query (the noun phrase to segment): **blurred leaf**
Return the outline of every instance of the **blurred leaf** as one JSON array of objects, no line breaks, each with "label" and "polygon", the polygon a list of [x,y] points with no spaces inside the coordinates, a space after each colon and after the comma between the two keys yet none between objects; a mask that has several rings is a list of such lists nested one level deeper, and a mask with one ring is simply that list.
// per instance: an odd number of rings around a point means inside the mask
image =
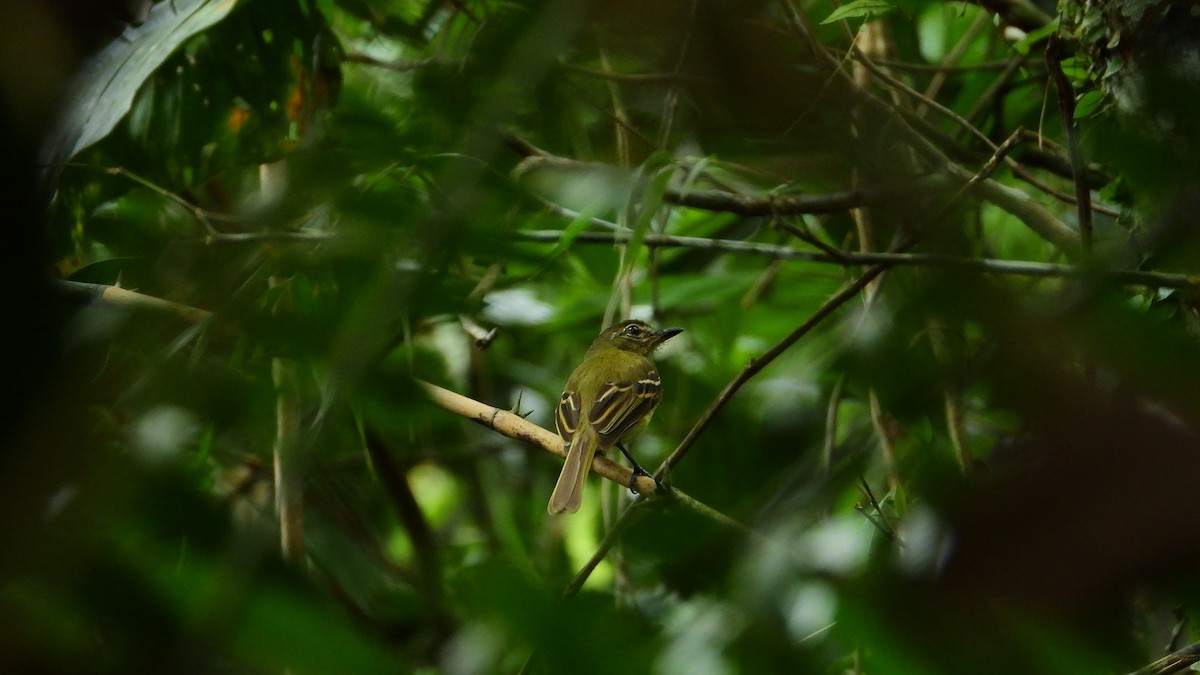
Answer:
[{"label": "blurred leaf", "polygon": [[891,0],[853,0],[843,4],[835,10],[820,23],[827,24],[842,20],[863,17],[878,17],[895,8],[896,4]]},{"label": "blurred leaf", "polygon": [[43,151],[43,163],[52,166],[60,165],[109,134],[130,109],[136,94],[151,75],[185,40],[224,18],[235,6],[237,0],[174,0],[153,4],[143,25],[126,27],[121,37],[89,60],[71,87],[70,101],[63,107],[65,113],[47,139]]}]

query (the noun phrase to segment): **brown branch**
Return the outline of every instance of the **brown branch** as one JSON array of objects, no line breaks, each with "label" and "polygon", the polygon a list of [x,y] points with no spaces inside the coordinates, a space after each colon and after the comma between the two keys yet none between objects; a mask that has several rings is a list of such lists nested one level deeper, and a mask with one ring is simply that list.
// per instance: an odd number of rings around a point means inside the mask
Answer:
[{"label": "brown branch", "polygon": [[837,293],[800,326],[760,357],[751,361],[734,379],[730,381],[713,402],[703,413],[686,436],[669,456],[655,471],[655,477],[660,479],[680,461],[720,410],[727,404],[742,386],[842,305],[857,294],[891,265],[880,265],[872,266],[858,278]]},{"label": "brown branch", "polygon": [[412,545],[422,583],[418,584],[419,592],[433,621],[439,640],[448,637],[453,629],[451,618],[446,608],[442,568],[435,535],[418,503],[405,474],[396,463],[383,439],[372,428],[365,432],[365,445],[373,466]]},{"label": "brown branch", "polygon": [[[565,457],[565,448],[562,440],[557,434],[532,423],[512,412],[491,406],[423,381],[417,382],[435,404],[447,410],[516,440],[538,447],[559,457]],[[592,463],[592,472],[623,486],[629,486],[633,470],[598,455]],[[653,494],[656,490],[656,482],[647,476],[638,476],[633,487],[640,494]]]},{"label": "brown branch", "polygon": [[[421,380],[416,381],[436,405],[506,436],[540,448],[559,457],[565,457],[564,445],[559,435],[532,423],[513,412],[502,410]],[[729,527],[758,540],[763,540],[762,535],[674,487],[667,488],[648,476],[638,476],[633,484],[640,497],[633,504],[644,502],[647,495],[654,495],[671,501],[715,522]],[[622,486],[630,486],[631,469],[598,455],[593,461],[591,471]],[[627,508],[620,518],[625,518],[629,512]]]},{"label": "brown branch", "polygon": [[60,280],[55,285],[71,296],[76,296],[92,302],[99,302],[116,308],[146,310],[175,316],[189,323],[198,323],[210,318],[213,314],[206,310],[143,294],[123,288],[108,285]]}]

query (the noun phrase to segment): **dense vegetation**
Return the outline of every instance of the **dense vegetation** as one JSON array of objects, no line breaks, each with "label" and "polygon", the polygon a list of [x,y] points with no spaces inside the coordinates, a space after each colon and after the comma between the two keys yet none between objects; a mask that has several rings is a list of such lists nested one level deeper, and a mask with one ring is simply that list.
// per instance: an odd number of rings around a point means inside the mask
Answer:
[{"label": "dense vegetation", "polygon": [[[0,457],[0,669],[16,672],[1127,673],[1185,646],[1196,629],[1200,519],[1191,497],[1199,465],[1194,16],[1182,2],[1063,2],[1057,9],[1020,0],[170,0],[149,5],[121,37],[98,39],[95,49],[68,87],[57,124],[42,126],[15,106],[5,119],[16,131],[41,130],[36,188],[27,165],[13,197],[34,210],[44,239],[16,240],[11,390],[23,393],[6,415],[5,453]],[[665,488],[635,497],[616,481],[593,477],[577,515],[546,515],[546,502],[562,462],[530,425],[549,429],[565,378],[602,327],[628,316],[686,330],[657,355],[666,397],[631,450]],[[5,23],[13,45],[52,52],[43,23]],[[2,86],[11,103],[23,65],[6,64]],[[484,405],[481,413],[452,410],[447,391]],[[1176,672],[1191,653],[1143,672]]]}]

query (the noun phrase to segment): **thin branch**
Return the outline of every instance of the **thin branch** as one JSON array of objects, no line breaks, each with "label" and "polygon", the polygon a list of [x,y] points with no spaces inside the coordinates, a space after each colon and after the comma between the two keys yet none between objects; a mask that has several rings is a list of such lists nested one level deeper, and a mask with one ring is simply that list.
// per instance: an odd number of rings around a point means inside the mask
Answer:
[{"label": "thin branch", "polygon": [[891,265],[881,264],[872,267],[830,299],[807,320],[791,333],[757,359],[752,360],[734,379],[729,382],[710,406],[704,412],[681,442],[655,471],[655,477],[660,479],[682,459],[716,415],[732,398],[742,386],[847,301],[854,297],[872,281],[886,270]]},{"label": "thin branch", "polygon": [[[946,180],[931,176],[891,188],[868,191],[853,190],[816,195],[749,195],[723,190],[709,189],[691,190],[669,189],[664,196],[665,201],[674,205],[704,210],[724,212],[750,217],[837,213],[856,207],[898,196],[937,191],[946,188]],[[554,155],[543,150],[516,134],[507,133],[504,138],[509,147],[525,158],[543,165],[567,168],[586,164],[577,160]],[[548,204],[550,208],[563,212],[570,212],[564,208]],[[533,165],[523,161],[520,170],[524,171]]]},{"label": "thin branch", "polygon": [[[434,403],[445,409],[512,438],[540,448],[560,457],[565,457],[565,449],[559,435],[536,425],[513,413],[490,406],[418,379],[418,383]],[[102,285],[65,281],[59,281],[58,285],[72,292],[85,294],[88,298],[125,307],[135,307],[171,314],[196,322],[212,317],[210,312],[134,292]],[[678,489],[663,486],[662,495],[708,518],[754,536],[762,536]],[[630,486],[631,469],[598,455],[593,461],[592,472],[623,486]],[[655,494],[660,484],[645,476],[638,476],[632,485],[639,495]]]},{"label": "thin branch", "polygon": [[452,621],[446,608],[442,568],[435,535],[419,504],[404,472],[399,468],[385,442],[375,431],[368,429],[365,435],[365,445],[373,466],[412,545],[417,565],[421,575],[421,583],[417,585],[440,639],[448,637],[452,631]]},{"label": "thin branch", "polygon": [[677,73],[620,73],[607,70],[595,69],[568,63],[560,63],[559,66],[566,71],[609,81],[631,84],[672,84],[689,81],[690,78],[685,77]]},{"label": "thin branch", "polygon": [[1002,72],[976,100],[964,116],[967,120],[972,121],[985,108],[991,104],[993,100],[1007,84],[1012,77],[1026,61],[1026,56],[1016,56],[1006,61]]},{"label": "thin branch", "polygon": [[961,128],[990,148],[994,152],[998,151],[998,147],[991,139],[962,116],[938,102],[929,96],[912,88],[903,82],[893,77],[884,70],[876,65],[860,50],[856,48],[851,53],[852,57],[878,78],[895,90],[910,96],[924,106],[928,106],[955,123]]},{"label": "thin branch", "polygon": [[117,308],[146,310],[173,315],[189,323],[199,323],[212,317],[212,313],[206,310],[108,285],[78,282],[65,280],[57,280],[54,285],[70,296],[78,297],[89,302],[97,302]]},{"label": "thin branch", "polygon": [[[1073,254],[1079,250],[1079,234],[1050,212],[1047,208],[1019,189],[1005,185],[989,179],[979,184],[974,191],[979,198],[994,204],[1019,220],[1036,234],[1065,252]],[[949,167],[953,174],[966,180],[970,179],[965,169],[953,164]]]},{"label": "thin branch", "polygon": [[[633,524],[635,517],[645,512],[645,506],[654,503],[649,500],[639,496],[619,515],[589,559],[566,587],[564,595],[572,595],[578,591],[617,542],[622,534]],[[761,533],[746,526],[718,511],[676,489],[673,489],[664,496],[717,523],[724,525],[745,535],[752,543],[761,544],[769,543],[768,539]]]},{"label": "thin branch", "polygon": [[748,195],[718,190],[693,190],[687,191],[669,190],[665,196],[666,201],[675,205],[703,210],[725,212],[748,217],[780,216],[839,213],[850,209],[867,205],[901,194],[916,194],[935,191],[944,187],[944,182],[932,178],[923,180],[919,179],[903,187],[899,186],[889,189],[855,190],[815,195]]},{"label": "thin branch", "polygon": [[[651,248],[686,248],[761,256],[770,258],[847,266],[883,264],[894,266],[940,267],[981,272],[1042,278],[1094,278],[1124,285],[1155,288],[1200,289],[1200,279],[1188,275],[1134,270],[1104,269],[1063,264],[978,258],[964,258],[918,253],[871,253],[843,252],[836,254],[798,250],[790,247],[742,241],[671,235],[647,234],[641,242]],[[586,232],[574,236],[573,242],[587,244],[611,244],[628,242],[633,234],[629,232],[619,231],[610,233]],[[517,238],[536,242],[559,243],[565,235],[559,230],[515,232]]]},{"label": "thin branch", "polygon": [[[952,161],[927,139],[894,113],[889,106],[869,93],[864,93],[863,100],[885,108],[887,115],[895,117],[900,128],[904,130],[916,149],[946,172],[926,176],[891,188],[868,191],[851,191],[821,195],[778,195],[752,196],[718,190],[683,191],[670,188],[664,197],[667,202],[680,206],[752,216],[771,216],[834,213],[866,205],[898,194],[908,196],[918,193],[957,188],[970,183],[977,174]],[[972,189],[975,195],[993,203],[1017,218],[1038,235],[1063,250],[1074,251],[1078,246],[1078,233],[1059,220],[1043,206],[1021,191],[990,180],[979,181]],[[508,145],[524,157],[535,157],[539,160],[569,166],[579,162],[549,154],[511,132],[504,137]]]},{"label": "thin branch", "polygon": [[[565,457],[565,449],[561,438],[557,434],[532,423],[512,412],[496,408],[421,380],[416,381],[436,405],[504,435],[542,449],[559,457]],[[661,492],[655,492],[659,485],[653,478],[638,475],[633,487],[639,494],[639,502],[648,495],[654,495],[669,499],[709,519],[760,539],[761,535],[676,488],[663,485]],[[592,472],[620,485],[629,487],[632,474],[631,469],[600,456],[593,459]]]},{"label": "thin branch", "polygon": [[900,71],[923,72],[968,73],[990,70],[1007,70],[1011,65],[1012,61],[1024,62],[1027,67],[1035,67],[1037,63],[1029,62],[1026,57],[1017,57],[1019,58],[991,61],[970,65],[957,65],[927,64],[906,62],[887,59],[872,59],[877,65]]},{"label": "thin branch", "polygon": [[867,498],[873,510],[873,514],[860,503],[856,505],[856,510],[866,518],[883,534],[892,542],[897,539],[894,527],[889,523],[880,503],[864,476],[859,474],[860,489]]},{"label": "thin branch", "polygon": [[460,60],[437,58],[389,61],[361,53],[349,53],[343,58],[346,62],[377,67],[398,72],[409,72],[431,66],[461,66],[465,64],[465,60]]},{"label": "thin branch", "polygon": [[1078,135],[1074,119],[1075,109],[1074,91],[1061,66],[1063,39],[1056,33],[1049,37],[1046,48],[1046,59],[1050,76],[1056,87],[1062,126],[1065,134],[1075,188],[1081,243],[1085,252],[1090,251],[1092,245],[1093,229],[1090,194],[1084,167],[1079,148]]},{"label": "thin branch", "polygon": [[1200,661],[1200,643],[1193,643],[1153,662],[1129,675],[1166,675],[1183,671]]},{"label": "thin branch", "polygon": [[[297,365],[292,359],[274,357],[271,361],[272,378],[276,397],[276,435],[273,448],[273,468],[276,512],[279,520],[281,550],[284,559],[294,564],[303,562],[305,553],[304,506],[304,479],[300,454],[302,446],[300,442],[302,409],[301,395]],[[280,303],[288,303],[291,294],[285,280],[272,276],[269,281],[272,288],[283,286]]]},{"label": "thin branch", "polygon": [[[512,412],[493,407],[429,383],[418,381],[421,387],[436,405],[516,440],[538,447],[559,457],[565,457],[565,448],[562,440],[557,434],[532,423]],[[598,456],[593,460],[592,472],[623,486],[629,486],[632,475],[631,469],[616,463],[602,456]],[[653,494],[656,489],[656,482],[647,476],[638,476],[633,487],[640,494]]]},{"label": "thin branch", "polygon": [[278,243],[317,243],[330,241],[336,238],[335,234],[312,230],[291,230],[229,233],[219,230],[213,225],[213,221],[244,223],[244,219],[239,216],[215,212],[193,204],[182,196],[163,187],[123,167],[107,167],[89,164],[70,163],[63,166],[98,170],[113,176],[122,176],[162,197],[182,210],[205,229],[204,244]]},{"label": "thin branch", "polygon": [[336,241],[340,239],[338,235],[328,232],[310,230],[288,231],[279,231],[252,232],[238,233],[228,233],[216,231],[210,231],[204,238],[204,244],[237,244],[260,243],[326,243]]},{"label": "thin branch", "polygon": [[[990,201],[1017,218],[1037,234],[1065,251],[1074,252],[1078,246],[1078,234],[1026,194],[987,179],[976,187],[975,192],[980,198]],[[913,149],[934,166],[938,167],[955,179],[965,183],[971,179],[972,173],[952,160],[924,135],[915,128],[887,102],[870,92],[864,91],[859,93],[862,101],[876,108],[880,113],[896,122],[896,127],[911,144]],[[837,59],[822,47],[813,35],[806,18],[792,0],[780,0],[788,14],[792,28],[811,44],[818,59],[834,72],[848,78]]]},{"label": "thin branch", "polygon": [[[943,63],[954,64],[959,60],[971,45],[978,34],[990,21],[990,17],[985,13],[981,13],[970,24],[959,38],[957,42],[944,58]],[[939,71],[929,82],[924,93],[924,97],[929,100],[935,100],[944,85],[948,74]],[[923,117],[925,111],[924,102],[915,111],[919,117]]]},{"label": "thin branch", "polygon": [[570,596],[578,592],[594,570],[607,556],[620,537],[635,521],[635,516],[639,516],[645,511],[644,506],[650,502],[644,499],[635,499],[617,518],[587,562],[580,569],[564,589],[564,595]]}]

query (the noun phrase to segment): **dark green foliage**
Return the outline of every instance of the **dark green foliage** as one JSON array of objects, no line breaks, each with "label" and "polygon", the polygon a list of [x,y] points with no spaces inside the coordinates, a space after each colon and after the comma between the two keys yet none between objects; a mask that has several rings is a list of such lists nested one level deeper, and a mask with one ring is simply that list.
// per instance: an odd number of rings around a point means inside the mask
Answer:
[{"label": "dark green foliage", "polygon": [[[1128,11],[1065,6],[1063,70],[1074,91],[1086,180],[1098,202],[1094,248],[1051,244],[1034,226],[1076,233],[1075,176],[1043,53],[1051,19],[1022,3],[847,2],[379,0],[162,1],[144,23],[97,55],[45,145],[41,192],[23,188],[17,208],[44,194],[49,205],[18,225],[44,220],[45,246],[15,245],[9,254],[66,281],[52,294],[15,271],[14,293],[31,290],[11,333],[27,345],[11,370],[12,412],[0,464],[0,664],[2,672],[569,673],[1127,673],[1162,655],[1175,623],[1194,633],[1197,445],[1197,289],[1161,273],[1196,274],[1194,85],[1173,69],[1144,70],[1142,109],[1121,108],[1136,43],[1156,55],[1186,30],[1135,43]],[[664,481],[684,494],[629,504],[628,490],[593,477],[579,515],[545,515],[560,460],[434,405],[418,380],[436,384],[549,427],[562,384],[604,322],[633,315],[686,330],[657,357],[666,397],[631,450],[648,469],[677,458]],[[304,485],[302,554],[281,557],[273,473],[278,449]],[[830,300],[875,268],[843,255],[887,250],[906,258],[834,307]],[[780,204],[849,191],[863,208],[791,213]],[[1014,164],[988,162],[1019,126],[1045,136],[1013,147]],[[62,47],[15,33],[0,24],[0,38],[50,58]],[[1146,26],[1184,17],[1180,9],[1146,7]],[[589,238],[617,228],[634,242],[620,247]],[[1130,287],[1112,275],[1129,269],[1151,273]],[[5,97],[21,71],[0,65]],[[710,412],[706,427],[676,456],[695,424]],[[693,237],[686,247],[656,237]]]}]

